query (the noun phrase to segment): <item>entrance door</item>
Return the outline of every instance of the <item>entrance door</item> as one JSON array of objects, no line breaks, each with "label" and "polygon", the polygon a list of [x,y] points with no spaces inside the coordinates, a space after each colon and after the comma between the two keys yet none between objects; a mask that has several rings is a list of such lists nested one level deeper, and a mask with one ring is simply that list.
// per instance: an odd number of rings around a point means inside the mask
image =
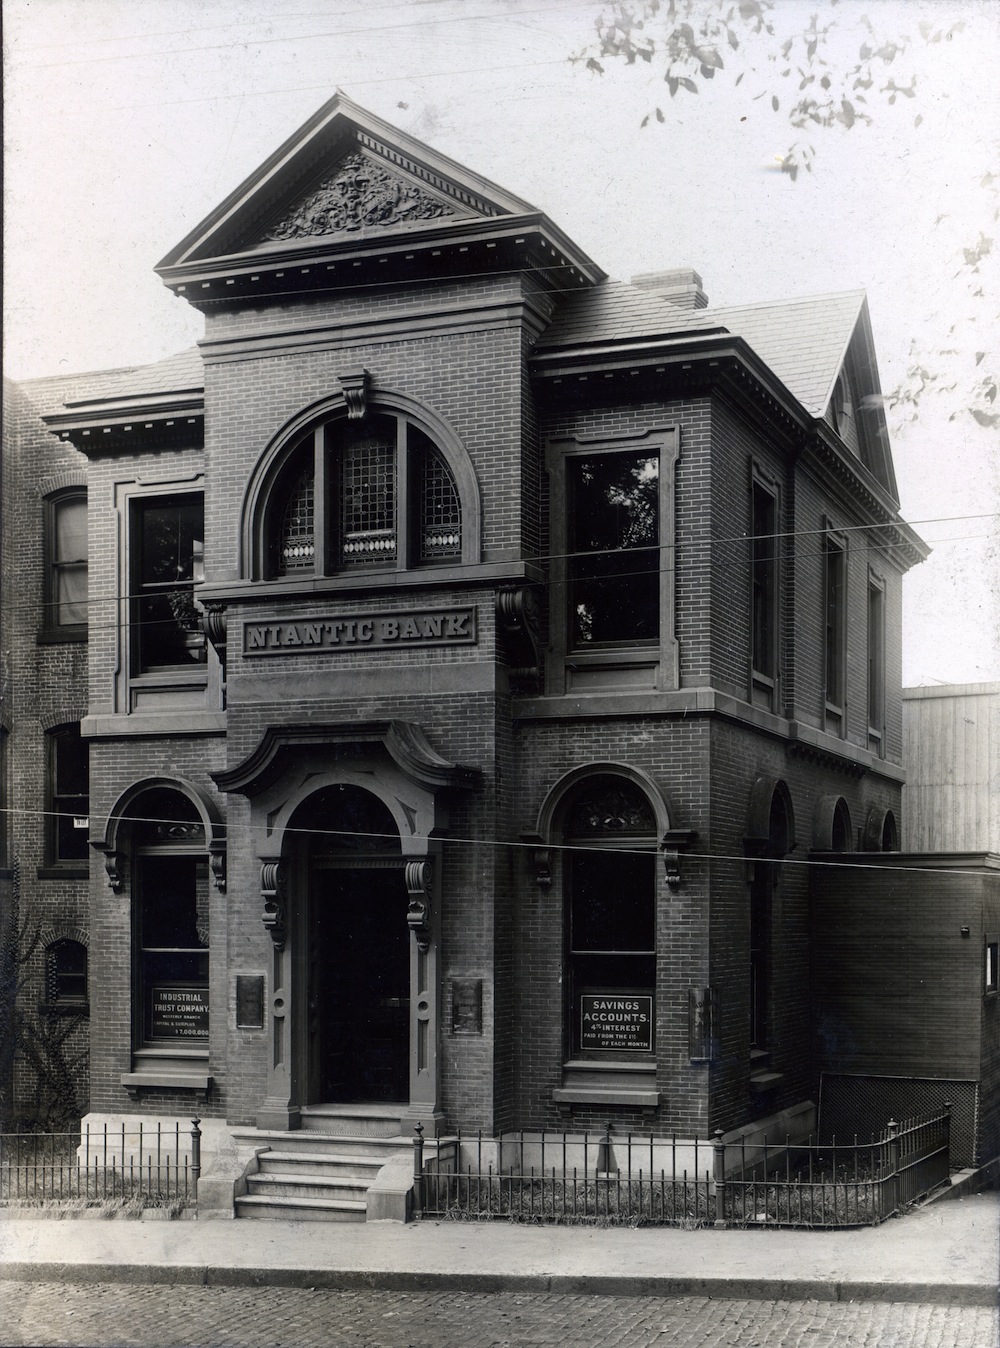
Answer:
[{"label": "entrance door", "polygon": [[310,998],[313,1060],[311,1075],[318,1102],[403,1102],[409,1099],[409,932],[406,921],[407,901],[402,868],[394,866],[387,868],[314,868],[310,885]]}]

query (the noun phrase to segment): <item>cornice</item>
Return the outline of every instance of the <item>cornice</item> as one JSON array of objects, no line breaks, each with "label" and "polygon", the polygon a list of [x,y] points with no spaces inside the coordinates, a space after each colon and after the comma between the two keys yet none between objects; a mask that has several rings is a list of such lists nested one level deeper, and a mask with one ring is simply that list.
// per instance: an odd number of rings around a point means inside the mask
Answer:
[{"label": "cornice", "polygon": [[878,540],[890,547],[911,567],[930,553],[918,535],[898,516],[896,503],[859,460],[849,459],[833,444],[833,433],[822,419],[811,416],[743,339],[721,330],[717,332],[587,344],[535,353],[529,361],[532,376],[552,386],[562,386],[584,400],[596,389],[603,400],[640,377],[653,375],[671,379],[689,391],[721,390],[742,411],[748,411],[759,426],[782,430],[796,452],[802,452],[828,479],[832,477],[867,518],[875,518],[883,527]]},{"label": "cornice", "polygon": [[581,289],[605,279],[605,273],[541,212],[531,214],[472,219],[462,218],[387,232],[368,229],[349,236],[327,235],[263,244],[235,253],[162,265],[156,269],[166,285],[198,308],[261,302],[270,295],[319,290],[342,291],[386,282],[419,281],[456,274],[522,270],[532,272],[543,286],[554,290]]},{"label": "cornice", "polygon": [[65,411],[43,416],[42,420],[52,433],[91,457],[126,450],[141,442],[143,447],[153,444],[158,446],[179,444],[194,439],[200,444],[203,437],[204,417],[204,394],[201,388],[166,393],[81,401],[67,404]]}]

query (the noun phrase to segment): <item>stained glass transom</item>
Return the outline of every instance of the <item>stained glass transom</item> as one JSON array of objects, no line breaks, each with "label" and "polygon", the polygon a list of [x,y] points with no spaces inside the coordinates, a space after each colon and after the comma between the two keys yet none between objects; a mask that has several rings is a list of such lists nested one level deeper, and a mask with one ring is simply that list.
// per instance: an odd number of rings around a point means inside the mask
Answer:
[{"label": "stained glass transom", "polygon": [[622,779],[605,776],[600,776],[585,784],[569,811],[565,833],[572,837],[621,834],[650,836],[656,834],[656,818],[646,795],[636,786]]}]

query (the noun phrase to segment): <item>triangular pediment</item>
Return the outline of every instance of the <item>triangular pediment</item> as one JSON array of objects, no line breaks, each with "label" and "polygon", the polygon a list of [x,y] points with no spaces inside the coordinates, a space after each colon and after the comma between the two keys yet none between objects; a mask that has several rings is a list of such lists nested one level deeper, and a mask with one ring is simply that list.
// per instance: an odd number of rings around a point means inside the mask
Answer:
[{"label": "triangular pediment", "polygon": [[157,269],[162,274],[206,260],[220,260],[322,241],[355,241],[360,237],[386,238],[397,231],[407,234],[438,229],[457,230],[466,224],[539,215],[534,207],[386,123],[338,93],[165,257]]},{"label": "triangular pediment", "polygon": [[253,244],[414,228],[430,222],[473,218],[480,213],[444,190],[435,190],[417,176],[400,171],[361,149],[351,149],[322,177],[321,181],[298,200],[284,204]]}]

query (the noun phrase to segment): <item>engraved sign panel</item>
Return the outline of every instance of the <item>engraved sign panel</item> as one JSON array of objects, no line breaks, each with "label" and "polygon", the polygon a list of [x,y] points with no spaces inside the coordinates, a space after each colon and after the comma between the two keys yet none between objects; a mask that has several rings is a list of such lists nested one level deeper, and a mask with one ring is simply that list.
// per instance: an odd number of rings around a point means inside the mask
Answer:
[{"label": "engraved sign panel", "polygon": [[263,1028],[264,1020],[264,977],[257,975],[236,975],[236,1022],[238,1028]]},{"label": "engraved sign panel", "polygon": [[478,1035],[482,1033],[482,980],[452,980],[452,1032],[458,1035]]},{"label": "engraved sign panel", "polygon": [[649,995],[614,994],[580,994],[580,1012],[581,1022],[580,1043],[581,1049],[592,1050],[651,1053],[653,1046],[653,997]]},{"label": "engraved sign panel", "polygon": [[462,606],[453,608],[298,618],[294,621],[245,622],[243,628],[243,651],[246,656],[329,653],[367,649],[408,649],[416,647],[470,645],[477,641],[475,608]]},{"label": "engraved sign panel", "polygon": [[207,988],[195,986],[167,985],[154,985],[151,990],[151,1032],[153,1038],[175,1038],[200,1039],[207,1038],[209,1029],[209,1004]]}]

